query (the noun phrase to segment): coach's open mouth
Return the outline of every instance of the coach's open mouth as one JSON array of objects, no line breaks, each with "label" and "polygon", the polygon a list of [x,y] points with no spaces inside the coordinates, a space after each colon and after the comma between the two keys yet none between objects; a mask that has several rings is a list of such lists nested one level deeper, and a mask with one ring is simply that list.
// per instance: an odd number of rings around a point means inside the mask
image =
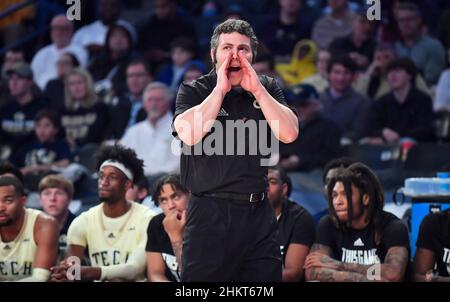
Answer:
[{"label": "coach's open mouth", "polygon": [[229,67],[228,68],[228,72],[237,72],[241,70],[241,67],[235,67],[231,66]]}]

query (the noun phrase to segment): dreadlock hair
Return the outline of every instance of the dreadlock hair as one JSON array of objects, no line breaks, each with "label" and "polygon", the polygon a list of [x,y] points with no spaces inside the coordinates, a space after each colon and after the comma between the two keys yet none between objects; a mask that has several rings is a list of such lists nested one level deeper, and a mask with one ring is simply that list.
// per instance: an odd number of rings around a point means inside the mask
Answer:
[{"label": "dreadlock hair", "polygon": [[97,162],[96,165],[97,171],[105,160],[110,160],[119,162],[132,172],[133,176],[133,182],[140,179],[144,177],[143,168],[144,164],[143,160],[138,158],[134,150],[123,146],[119,144],[116,144],[112,146],[104,146],[99,149],[96,154],[96,158]]},{"label": "dreadlock hair", "polygon": [[176,174],[169,174],[161,177],[154,183],[152,197],[153,201],[156,206],[159,206],[159,198],[161,194],[162,189],[164,185],[169,184],[172,188],[174,192],[179,191],[186,194],[189,194],[190,192],[187,188],[182,185],[180,180],[180,176]]},{"label": "dreadlock hair", "polygon": [[336,158],[329,161],[325,166],[323,170],[323,174],[322,178],[323,184],[326,184],[327,179],[327,175],[329,171],[329,170],[339,168],[346,168],[352,164],[356,162],[355,161],[349,157],[339,157],[341,158]]},{"label": "dreadlock hair", "polygon": [[[373,225],[375,230],[374,235],[374,239],[377,246],[381,241],[381,236],[382,232],[384,197],[383,190],[377,176],[365,165],[359,162],[357,162],[346,168],[340,168],[337,171],[336,176],[330,180],[327,190],[327,194],[330,214],[335,224],[338,229],[347,230],[351,225],[353,219],[352,196],[352,185],[356,187],[359,190],[361,198],[360,202],[362,203],[363,196],[367,194],[369,198],[369,203],[366,208],[367,212],[366,222]],[[348,218],[346,223],[342,222],[339,220],[334,208],[332,195],[334,187],[337,182],[341,182],[343,184],[347,200],[347,204]]]}]

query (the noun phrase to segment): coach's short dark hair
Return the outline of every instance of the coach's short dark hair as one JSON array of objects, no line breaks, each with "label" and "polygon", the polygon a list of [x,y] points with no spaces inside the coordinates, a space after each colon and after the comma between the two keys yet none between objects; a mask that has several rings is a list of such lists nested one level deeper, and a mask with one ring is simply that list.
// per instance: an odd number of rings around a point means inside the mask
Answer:
[{"label": "coach's short dark hair", "polygon": [[352,59],[350,57],[346,56],[335,56],[337,57],[332,57],[328,63],[327,68],[327,72],[330,73],[334,65],[340,65],[344,66],[344,68],[348,70],[353,74],[355,73],[357,69],[356,65]]},{"label": "coach's short dark hair", "polygon": [[18,178],[10,176],[3,176],[1,177],[0,178],[0,187],[11,186],[13,186],[16,193],[20,195],[20,196],[24,196],[25,194],[25,192],[24,187],[22,183]]},{"label": "coach's short dark hair", "polygon": [[161,177],[154,183],[153,188],[152,198],[155,205],[159,207],[159,200],[158,200],[161,194],[161,191],[164,185],[168,184],[171,185],[173,190],[176,191],[180,191],[183,193],[188,194],[189,190],[181,184],[180,177],[179,175],[175,174],[168,174],[170,175],[165,175]]},{"label": "coach's short dark hair", "polygon": [[97,152],[96,156],[97,162],[97,171],[105,160],[110,160],[119,162],[132,172],[133,176],[133,181],[144,177],[143,168],[144,164],[143,160],[138,158],[136,153],[133,149],[125,147],[119,144],[116,144],[112,146],[104,146],[100,148]]},{"label": "coach's short dark hair", "polygon": [[210,42],[210,47],[213,52],[215,61],[218,46],[219,42],[219,36],[224,33],[228,34],[229,33],[237,32],[238,33],[246,36],[250,39],[253,56],[253,61],[256,57],[258,44],[259,43],[253,29],[249,23],[243,20],[233,19],[228,19],[220,24],[215,28],[212,36]]}]

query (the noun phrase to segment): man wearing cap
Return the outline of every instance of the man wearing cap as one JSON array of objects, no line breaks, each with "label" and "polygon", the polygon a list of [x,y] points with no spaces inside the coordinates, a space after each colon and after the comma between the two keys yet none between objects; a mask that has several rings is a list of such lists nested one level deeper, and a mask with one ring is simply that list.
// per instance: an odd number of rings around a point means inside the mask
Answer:
[{"label": "man wearing cap", "polygon": [[290,97],[291,104],[297,111],[299,115],[299,127],[302,134],[297,140],[290,144],[281,144],[280,149],[281,159],[279,164],[285,169],[289,171],[310,171],[314,169],[322,169],[328,161],[339,156],[341,152],[340,142],[341,136],[341,132],[339,126],[334,122],[324,117],[321,112],[322,107],[318,97],[318,93],[312,85],[306,84],[300,84],[293,87]]},{"label": "man wearing cap", "polygon": [[32,91],[33,81],[33,73],[29,65],[22,62],[13,65],[6,73],[8,77],[8,84],[10,95],[15,100],[4,106],[0,112],[0,145],[6,145],[9,151],[4,153],[4,158],[9,158],[6,153],[10,154],[19,148],[22,144],[30,141],[34,134],[34,120],[38,111],[45,108],[47,104],[45,100],[34,96]]},{"label": "man wearing cap", "polygon": [[147,241],[147,229],[149,222],[155,214],[146,207],[136,202],[126,200],[125,196],[127,191],[133,186],[134,179],[140,179],[143,175],[143,161],[137,158],[136,153],[132,150],[119,145],[102,147],[97,155],[99,176],[98,184],[100,204],[83,213],[74,220],[69,228],[67,236],[68,251],[66,260],[52,269],[52,281],[59,281],[73,280],[78,277],[71,274],[69,268],[78,261],[73,256],[83,259],[86,249],[89,253],[90,266],[81,266],[79,278],[84,281],[105,280],[111,281],[115,280],[140,281],[145,279],[144,274],[146,263],[145,245]]}]

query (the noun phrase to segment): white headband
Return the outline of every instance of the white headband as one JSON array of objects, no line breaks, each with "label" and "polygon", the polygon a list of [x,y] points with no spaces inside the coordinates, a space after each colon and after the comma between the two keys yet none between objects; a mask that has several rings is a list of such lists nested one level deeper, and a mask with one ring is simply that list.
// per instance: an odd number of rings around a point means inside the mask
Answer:
[{"label": "white headband", "polygon": [[133,173],[121,163],[117,161],[109,160],[107,160],[103,162],[99,169],[100,170],[105,166],[112,166],[118,169],[124,173],[127,177],[128,179],[133,180]]}]

